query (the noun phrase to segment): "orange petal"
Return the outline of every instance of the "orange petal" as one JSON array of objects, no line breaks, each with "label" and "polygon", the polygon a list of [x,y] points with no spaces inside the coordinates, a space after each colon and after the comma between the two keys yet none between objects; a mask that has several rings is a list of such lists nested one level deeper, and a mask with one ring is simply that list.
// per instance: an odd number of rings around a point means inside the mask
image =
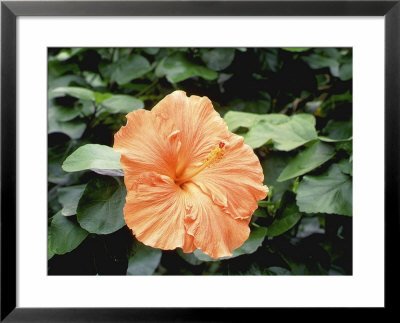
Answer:
[{"label": "orange petal", "polygon": [[265,198],[268,193],[268,188],[263,185],[263,171],[258,158],[254,153],[251,147],[245,145],[242,137],[232,134],[225,145],[225,153],[221,160],[202,171],[191,179],[192,181],[200,187],[203,192],[210,196],[214,203],[220,206],[235,219],[252,217],[251,216],[258,206],[257,201]]},{"label": "orange petal", "polygon": [[221,257],[232,256],[231,252],[239,247],[248,239],[250,231],[248,224],[250,219],[233,219],[230,215],[225,213],[219,206],[214,203],[209,196],[205,194],[194,184],[189,182],[182,185],[188,197],[187,202],[189,206],[190,212],[185,218],[185,226],[188,234],[193,236],[194,240],[193,242],[196,247],[201,249],[206,254],[216,259]]},{"label": "orange petal", "polygon": [[172,121],[176,128],[180,130],[180,135],[181,147],[179,153],[179,166],[177,170],[177,177],[181,177],[200,165],[209,153],[219,142],[223,141],[229,136],[229,132],[224,121],[214,109],[210,100],[206,97],[191,96],[187,97],[185,92],[181,91],[175,91],[159,102],[152,110],[152,112],[165,118]]},{"label": "orange petal", "polygon": [[128,190],[138,175],[147,172],[154,172],[174,178],[177,165],[180,146],[180,132],[170,121],[145,110],[138,110],[127,114],[127,125],[121,128],[114,136],[114,150],[121,152],[121,164],[123,168],[125,177],[125,183]]},{"label": "orange petal", "polygon": [[193,245],[193,237],[187,235],[184,225],[184,218],[187,212],[185,195],[179,186],[178,187],[170,177],[152,172],[143,174],[133,183],[132,190],[128,191],[126,202],[124,209],[124,217],[127,225],[141,242],[152,247],[167,250],[179,247],[185,252],[191,252],[195,249]]}]

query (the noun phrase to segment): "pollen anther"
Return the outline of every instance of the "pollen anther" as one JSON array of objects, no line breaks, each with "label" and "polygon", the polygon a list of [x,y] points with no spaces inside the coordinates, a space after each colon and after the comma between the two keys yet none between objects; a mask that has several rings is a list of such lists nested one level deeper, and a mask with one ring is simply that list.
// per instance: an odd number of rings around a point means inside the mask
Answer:
[{"label": "pollen anther", "polygon": [[213,164],[217,163],[223,156],[225,152],[225,149],[223,148],[225,144],[222,142],[220,142],[218,146],[212,150],[204,161],[202,166],[200,168],[204,169],[203,168],[211,166]]}]

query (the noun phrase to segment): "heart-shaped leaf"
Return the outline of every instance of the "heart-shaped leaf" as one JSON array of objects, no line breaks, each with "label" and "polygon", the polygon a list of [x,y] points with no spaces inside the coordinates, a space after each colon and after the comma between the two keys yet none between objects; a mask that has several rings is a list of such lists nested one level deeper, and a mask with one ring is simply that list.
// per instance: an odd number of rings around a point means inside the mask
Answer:
[{"label": "heart-shaped leaf", "polygon": [[201,58],[206,64],[209,68],[213,70],[218,71],[222,70],[228,67],[232,62],[235,56],[235,48],[215,48],[213,49],[200,49],[201,54]]},{"label": "heart-shaped leaf", "polygon": [[303,151],[302,151],[294,158],[289,161],[286,167],[285,167],[277,180],[281,182],[307,173],[323,164],[330,159],[335,155],[335,149],[330,145],[317,141],[313,143]]},{"label": "heart-shaped leaf", "polygon": [[274,124],[278,124],[286,122],[288,117],[282,114],[259,114],[247,112],[233,111],[229,111],[225,114],[224,118],[229,130],[233,132],[241,127],[250,129],[259,122],[266,122]]},{"label": "heart-shaped leaf", "polygon": [[59,87],[50,91],[50,98],[60,97],[63,96],[68,95],[74,97],[78,99],[90,101],[95,101],[95,99],[94,92],[88,89],[79,87]]},{"label": "heart-shaped leaf", "polygon": [[352,182],[350,177],[342,173],[338,165],[337,164],[333,164],[328,171],[321,175],[317,176],[304,176],[299,185],[297,197],[296,198],[300,211],[310,213],[326,213],[352,216]]},{"label": "heart-shaped leaf", "polygon": [[79,120],[63,121],[59,121],[54,118],[51,117],[51,110],[49,110],[48,128],[48,132],[49,134],[58,132],[63,133],[67,135],[72,139],[77,139],[81,138],[81,137],[84,132],[86,128],[86,123],[83,122]]},{"label": "heart-shaped leaf", "polygon": [[60,211],[53,217],[48,233],[48,241],[49,245],[48,249],[52,252],[56,254],[64,254],[73,250],[80,245],[81,242],[87,237],[88,233],[87,231],[83,229],[71,219],[62,215]]},{"label": "heart-shaped leaf", "polygon": [[157,68],[156,73],[159,77],[166,76],[167,80],[172,83],[177,83],[192,77],[198,76],[203,78],[207,80],[213,80],[218,77],[218,73],[204,66],[195,63],[191,61],[181,52],[176,52],[161,61]]},{"label": "heart-shaped leaf", "polygon": [[125,185],[112,177],[102,177],[100,178],[94,178],[89,181],[79,202],[77,210],[77,218],[82,228],[83,228],[92,233],[103,234],[113,233],[125,225],[123,210],[125,203],[126,192]]},{"label": "heart-shaped leaf", "polygon": [[89,169],[103,175],[118,176],[123,176],[122,168],[120,162],[120,154],[108,146],[95,144],[86,144],[88,145],[81,146],[65,159],[62,166],[63,170],[67,172],[74,172]]},{"label": "heart-shaped leaf", "polygon": [[150,71],[152,67],[147,59],[141,55],[133,54],[128,57],[121,58],[117,62],[101,67],[100,70],[103,76],[108,79],[112,82],[116,82],[120,85],[126,84],[133,80],[138,78]]},{"label": "heart-shaped leaf", "polygon": [[127,275],[152,275],[159,264],[162,256],[161,250],[150,247],[143,244],[137,241],[136,241],[133,246],[131,254],[128,261]]},{"label": "heart-shaped leaf", "polygon": [[58,200],[64,208],[60,211],[62,215],[67,216],[75,215],[76,213],[77,206],[86,186],[86,184],[82,184],[84,185],[76,185],[67,187],[59,188],[58,191]]},{"label": "heart-shaped leaf", "polygon": [[128,113],[134,110],[141,109],[144,107],[144,103],[140,100],[128,95],[114,95],[113,97],[106,100],[102,102],[102,106],[104,106],[108,112],[113,113]]}]

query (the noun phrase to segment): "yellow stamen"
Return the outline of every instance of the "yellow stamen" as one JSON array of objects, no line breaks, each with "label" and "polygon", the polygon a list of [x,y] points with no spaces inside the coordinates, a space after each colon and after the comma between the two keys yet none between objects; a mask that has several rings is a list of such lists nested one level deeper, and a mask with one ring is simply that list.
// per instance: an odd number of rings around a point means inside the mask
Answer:
[{"label": "yellow stamen", "polygon": [[195,169],[190,173],[185,176],[185,178],[180,179],[179,177],[175,182],[178,186],[185,182],[199,173],[204,169],[220,161],[223,156],[225,152],[224,146],[226,145],[222,142],[220,142],[219,145],[210,152],[207,157],[199,168]]}]

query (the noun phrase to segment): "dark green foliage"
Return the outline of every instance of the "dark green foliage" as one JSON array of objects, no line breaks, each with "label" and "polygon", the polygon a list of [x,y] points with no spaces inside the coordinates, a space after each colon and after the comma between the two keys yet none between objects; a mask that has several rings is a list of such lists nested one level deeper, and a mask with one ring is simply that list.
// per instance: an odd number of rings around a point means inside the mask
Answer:
[{"label": "dark green foliage", "polygon": [[86,229],[88,232],[98,234],[109,234],[116,231],[125,225],[123,214],[123,208],[125,204],[126,191],[125,186],[122,181],[116,178],[104,176],[91,179],[88,183],[79,201],[77,209],[77,219],[82,228]]},{"label": "dark green foliage", "polygon": [[[48,233],[48,273],[52,275],[310,275],[352,275],[352,49],[346,48],[49,48],[48,59],[48,193],[49,228]],[[250,222],[251,234],[248,240],[229,257],[215,260],[197,250],[190,254],[183,253],[181,249],[164,251],[146,246],[137,241],[125,224],[123,214],[126,192],[118,154],[111,149],[114,135],[126,122],[125,114],[137,109],[150,109],[165,96],[177,89],[185,90],[188,95],[207,96],[227,123],[229,130],[243,136],[259,158],[264,171],[264,182],[270,190],[267,200],[261,201]]]}]

